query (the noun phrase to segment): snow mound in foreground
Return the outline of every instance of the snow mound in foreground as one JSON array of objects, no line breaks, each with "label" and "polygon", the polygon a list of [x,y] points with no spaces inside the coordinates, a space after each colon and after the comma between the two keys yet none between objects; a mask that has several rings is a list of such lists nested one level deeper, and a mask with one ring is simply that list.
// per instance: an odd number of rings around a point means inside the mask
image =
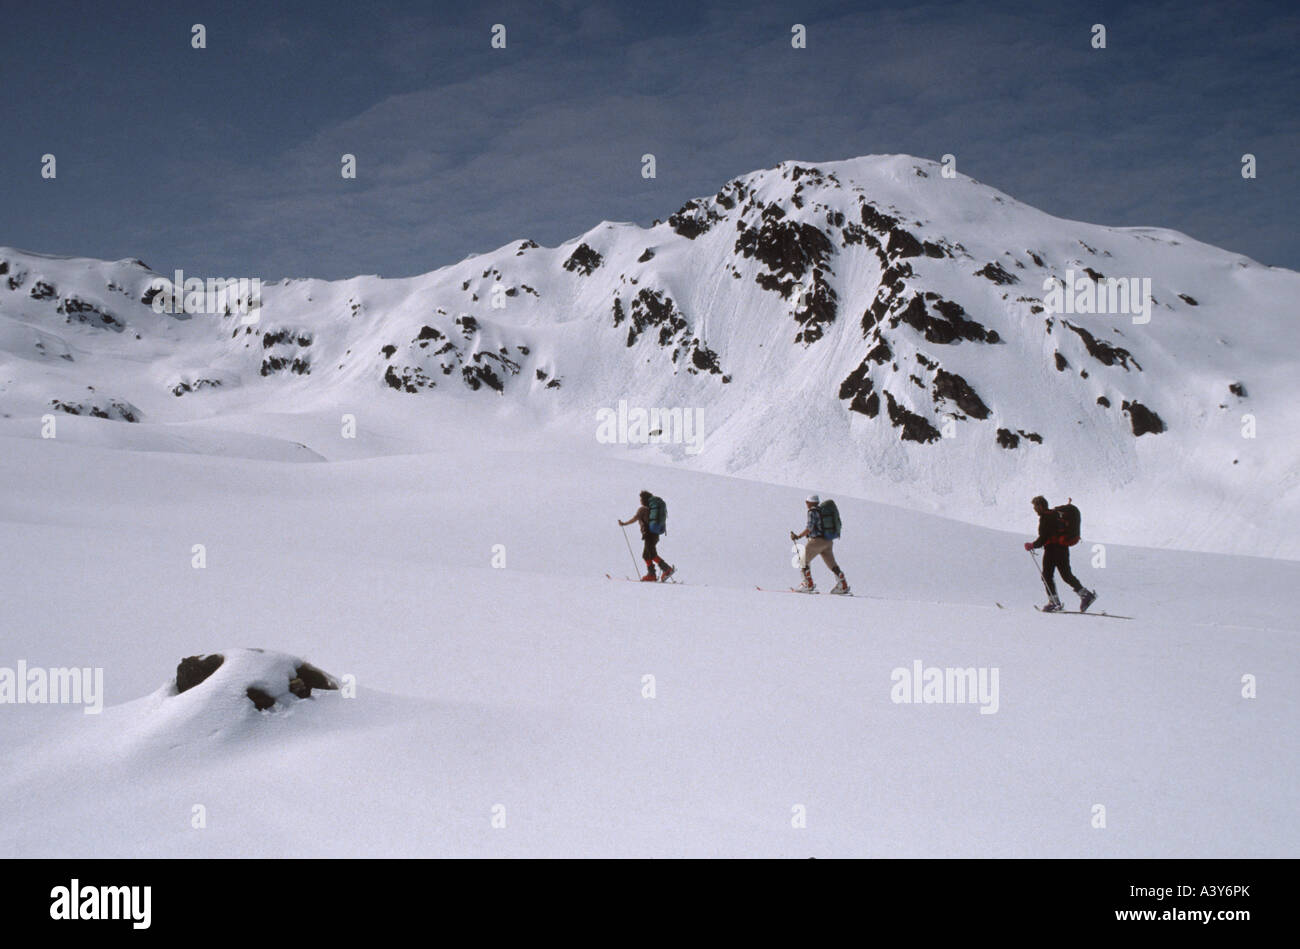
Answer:
[{"label": "snow mound in foreground", "polygon": [[128,729],[141,737],[166,732],[174,739],[195,740],[219,734],[232,739],[255,731],[260,717],[271,714],[293,714],[305,702],[311,702],[322,692],[338,692],[337,680],[296,656],[253,648],[235,648],[200,657],[187,657],[178,665],[177,676],[149,696],[121,707],[133,711]]},{"label": "snow mound in foreground", "polygon": [[[378,693],[369,693],[362,709],[347,701],[338,680],[294,655],[260,649],[236,648],[182,660],[176,671],[183,682],[188,674],[189,685],[181,690],[173,677],[147,696],[103,708],[102,714],[69,714],[15,756],[10,775],[19,781],[44,773],[65,793],[73,794],[96,780],[159,780],[168,775],[178,777],[273,748],[283,755],[298,741],[308,748],[319,735],[383,724],[408,711],[404,705]],[[194,669],[204,665],[195,682]]]},{"label": "snow mound in foreground", "polygon": [[[213,743],[240,744],[254,739],[273,725],[267,721],[319,711],[312,706],[325,702],[333,703],[340,699],[337,680],[296,656],[261,649],[239,648],[223,650],[205,657],[188,657],[178,667],[178,677],[187,687],[180,689],[174,677],[151,694],[104,710],[104,716],[107,735],[99,735],[98,754],[123,760],[143,752],[167,750],[193,752],[211,748]],[[202,665],[204,669],[196,673],[191,668]]]}]

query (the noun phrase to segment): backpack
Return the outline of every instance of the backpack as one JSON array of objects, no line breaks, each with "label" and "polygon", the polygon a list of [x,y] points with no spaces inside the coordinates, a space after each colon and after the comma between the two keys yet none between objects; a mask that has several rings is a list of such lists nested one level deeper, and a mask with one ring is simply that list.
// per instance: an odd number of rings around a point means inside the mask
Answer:
[{"label": "backpack", "polygon": [[838,539],[842,529],[842,522],[836,505],[833,500],[827,499],[818,506],[820,517],[822,533],[825,538],[831,540]]},{"label": "backpack", "polygon": [[1081,514],[1078,508],[1071,503],[1054,507],[1053,512],[1056,516],[1060,526],[1063,543],[1067,546],[1074,546],[1080,542],[1081,522]]},{"label": "backpack", "polygon": [[647,529],[654,534],[666,534],[666,504],[663,499],[653,495],[647,503],[648,515]]}]

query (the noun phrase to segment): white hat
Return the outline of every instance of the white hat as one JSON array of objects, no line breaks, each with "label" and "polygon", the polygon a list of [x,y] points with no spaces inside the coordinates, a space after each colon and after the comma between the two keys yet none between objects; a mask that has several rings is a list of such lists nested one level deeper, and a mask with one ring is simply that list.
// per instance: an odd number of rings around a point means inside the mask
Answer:
[{"label": "white hat", "polygon": [[810,503],[815,505],[820,504],[820,499],[818,495],[812,494],[805,499],[806,503]]}]

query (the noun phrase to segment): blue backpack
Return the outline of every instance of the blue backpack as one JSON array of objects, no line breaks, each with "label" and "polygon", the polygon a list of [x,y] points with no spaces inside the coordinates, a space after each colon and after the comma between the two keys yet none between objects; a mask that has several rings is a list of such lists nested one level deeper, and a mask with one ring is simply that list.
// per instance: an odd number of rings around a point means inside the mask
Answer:
[{"label": "blue backpack", "polygon": [[663,499],[653,495],[647,503],[648,515],[648,530],[654,534],[666,534],[666,504]]}]

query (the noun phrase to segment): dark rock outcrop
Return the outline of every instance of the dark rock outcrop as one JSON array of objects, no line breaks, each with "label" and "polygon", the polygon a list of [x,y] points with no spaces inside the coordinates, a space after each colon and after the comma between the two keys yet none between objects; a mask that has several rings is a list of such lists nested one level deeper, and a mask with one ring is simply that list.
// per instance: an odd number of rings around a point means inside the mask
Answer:
[{"label": "dark rock outcrop", "polygon": [[1019,282],[1018,278],[1004,269],[999,262],[990,262],[981,269],[975,272],[975,275],[982,276],[999,285],[1003,285],[1014,284]]},{"label": "dark rock outcrop", "polygon": [[879,413],[879,396],[873,390],[874,386],[869,374],[870,368],[865,360],[840,384],[838,396],[842,400],[850,400],[849,409],[874,419]]},{"label": "dark rock outcrop", "polygon": [[248,697],[258,711],[264,711],[268,710],[275,705],[275,698],[262,689],[256,686],[249,686],[246,691]]},{"label": "dark rock outcrop", "polygon": [[825,268],[833,251],[833,245],[822,231],[811,224],[768,220],[759,227],[742,227],[734,246],[735,253],[760,261],[771,274],[799,279],[807,272],[815,268]]},{"label": "dark rock outcrop", "polygon": [[1000,338],[996,332],[967,317],[964,308],[954,302],[941,299],[929,306],[920,293],[914,293],[909,302],[889,318],[889,326],[894,329],[901,323],[905,323],[923,334],[924,338],[931,343],[949,345],[962,340],[987,343],[998,343]]},{"label": "dark rock outcrop", "polygon": [[101,329],[110,329],[119,333],[125,331],[125,324],[111,314],[100,309],[92,303],[73,297],[63,298],[58,307],[58,312],[66,315],[66,323],[76,322]]},{"label": "dark rock outcrop", "polygon": [[1132,431],[1135,437],[1147,434],[1157,434],[1165,431],[1166,427],[1162,419],[1151,409],[1139,402],[1126,400],[1122,402],[1122,410],[1129,415]]},{"label": "dark rock outcrop", "polygon": [[176,688],[178,695],[196,686],[205,680],[223,664],[225,656],[218,654],[203,656],[192,656],[183,658],[177,667],[176,676]]},{"label": "dark rock outcrop", "polygon": [[586,243],[581,243],[563,263],[563,268],[568,271],[578,273],[585,276],[589,275],[603,263],[603,257]]},{"label": "dark rock outcrop", "polygon": [[310,361],[301,357],[290,358],[282,355],[273,355],[264,358],[260,370],[260,375],[264,377],[287,370],[298,375],[305,375],[310,374]]},{"label": "dark rock outcrop", "polygon": [[925,443],[936,441],[941,437],[941,433],[926,419],[898,404],[891,393],[885,391],[888,415],[893,426],[901,429],[901,439]]},{"label": "dark rock outcrop", "polygon": [[1105,365],[1110,366],[1118,364],[1128,371],[1130,362],[1140,372],[1142,368],[1130,352],[1120,347],[1116,347],[1095,338],[1089,331],[1066,320],[1062,320],[1063,324],[1082,339],[1089,354]]},{"label": "dark rock outcrop", "polygon": [[410,393],[416,393],[422,389],[436,387],[436,383],[419,366],[409,366],[403,367],[400,373],[390,364],[385,370],[384,379],[385,383],[392,388]]},{"label": "dark rock outcrop", "polygon": [[933,389],[933,394],[936,401],[947,400],[955,403],[962,412],[971,417],[982,420],[989,417],[990,411],[977,394],[961,376],[946,371],[941,368],[936,371]]},{"label": "dark rock outcrop", "polygon": [[[470,364],[462,367],[462,377],[466,385],[473,390],[477,390],[484,385],[499,393],[503,392],[504,386],[500,378],[489,366],[478,364]],[[474,354],[477,356],[485,354]]]},{"label": "dark rock outcrop", "polygon": [[700,201],[693,199],[685,203],[680,209],[669,216],[667,223],[677,234],[692,240],[708,231],[721,216],[720,214]]},{"label": "dark rock outcrop", "polygon": [[172,393],[177,397],[206,388],[218,388],[222,386],[222,381],[219,379],[199,378],[192,380],[182,380],[177,382],[171,389]]},{"label": "dark rock outcrop", "polygon": [[[630,305],[631,324],[628,329],[627,346],[631,347],[645,330],[654,327],[659,329],[658,342],[661,346],[668,344],[675,335],[687,328],[687,322],[677,309],[673,300],[661,291],[643,288],[639,292]],[[620,304],[615,311],[616,325],[619,320]]]},{"label": "dark rock outcrop", "polygon": [[100,402],[67,402],[55,398],[50,404],[57,410],[76,416],[86,415],[97,418],[135,423],[142,419],[143,413],[131,403],[118,399],[110,399]]}]

